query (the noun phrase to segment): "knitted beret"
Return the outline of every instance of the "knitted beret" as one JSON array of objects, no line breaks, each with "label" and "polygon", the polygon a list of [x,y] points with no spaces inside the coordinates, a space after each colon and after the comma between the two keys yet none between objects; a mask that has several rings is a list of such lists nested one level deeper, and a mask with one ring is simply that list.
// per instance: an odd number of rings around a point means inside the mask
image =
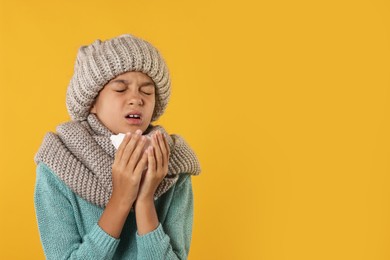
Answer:
[{"label": "knitted beret", "polygon": [[154,81],[156,89],[156,103],[152,118],[152,121],[157,120],[163,113],[167,105],[170,95],[170,75],[166,63],[156,48],[146,41],[129,34],[125,34],[105,41],[97,40],[90,45],[80,47],[77,56],[74,69],[74,73],[69,84],[66,95],[66,104],[70,117],[74,120],[82,121],[86,119],[93,103],[99,92],[110,80],[123,73],[131,71],[137,71],[145,73]]}]

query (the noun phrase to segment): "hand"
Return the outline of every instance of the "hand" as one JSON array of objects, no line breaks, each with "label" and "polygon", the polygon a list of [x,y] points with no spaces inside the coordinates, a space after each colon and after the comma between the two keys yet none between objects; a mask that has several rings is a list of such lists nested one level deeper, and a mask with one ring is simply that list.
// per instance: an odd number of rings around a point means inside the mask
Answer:
[{"label": "hand", "polygon": [[169,152],[169,146],[165,137],[158,131],[151,136],[151,140],[152,144],[146,149],[145,153],[147,154],[148,166],[147,170],[142,179],[140,186],[139,192],[137,198],[136,205],[143,201],[148,200],[148,201],[153,200],[156,189],[168,172]]},{"label": "hand", "polygon": [[124,139],[118,149],[115,155],[115,159],[112,168],[112,172],[113,190],[111,199],[119,203],[118,205],[131,208],[137,197],[142,176],[142,173],[147,164],[147,154],[143,152],[146,140],[145,136],[141,136],[141,130],[136,130],[138,131],[134,134],[127,133]]}]

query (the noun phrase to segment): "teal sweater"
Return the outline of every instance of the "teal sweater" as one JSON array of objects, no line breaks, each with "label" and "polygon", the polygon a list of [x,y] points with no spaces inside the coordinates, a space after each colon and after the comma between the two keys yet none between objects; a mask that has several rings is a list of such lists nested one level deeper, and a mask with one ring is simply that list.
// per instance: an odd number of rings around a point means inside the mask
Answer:
[{"label": "teal sweater", "polygon": [[104,209],[88,202],[74,193],[43,163],[38,163],[34,199],[39,231],[46,259],[151,259],[155,260],[162,259],[187,259],[191,240],[193,216],[193,199],[191,179],[190,175],[181,174],[176,184],[155,202],[156,209],[160,223],[156,229],[142,236],[138,235],[134,212],[130,212],[122,231],[120,239],[112,237],[102,230],[97,223]]}]

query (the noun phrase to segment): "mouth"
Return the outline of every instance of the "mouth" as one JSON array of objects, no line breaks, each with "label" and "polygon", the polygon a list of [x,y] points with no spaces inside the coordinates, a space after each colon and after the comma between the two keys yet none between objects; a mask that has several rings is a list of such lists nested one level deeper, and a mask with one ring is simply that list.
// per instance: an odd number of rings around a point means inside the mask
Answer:
[{"label": "mouth", "polygon": [[125,116],[125,118],[127,121],[129,123],[133,125],[140,125],[142,122],[142,117],[141,113],[135,112],[131,113],[130,113]]}]

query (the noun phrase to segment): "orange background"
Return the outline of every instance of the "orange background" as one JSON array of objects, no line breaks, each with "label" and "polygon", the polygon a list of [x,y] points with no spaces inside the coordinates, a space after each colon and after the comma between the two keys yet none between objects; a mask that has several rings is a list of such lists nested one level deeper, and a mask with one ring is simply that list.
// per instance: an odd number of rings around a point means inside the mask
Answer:
[{"label": "orange background", "polygon": [[65,92],[71,76],[78,47],[125,33],[132,33],[153,43],[165,57],[172,74],[172,97],[166,113],[159,122],[170,132],[182,135],[192,146],[199,156],[203,171],[201,175],[193,178],[195,201],[195,217],[190,259],[262,259],[266,260],[293,259],[368,259],[390,259],[390,176],[390,120],[390,2],[376,0],[278,1],[204,1],[96,1],[0,0],[0,143],[1,147],[0,216],[0,259],[43,259],[33,204],[35,169],[33,158],[46,132],[55,130],[55,126],[69,119],[65,105]]}]

